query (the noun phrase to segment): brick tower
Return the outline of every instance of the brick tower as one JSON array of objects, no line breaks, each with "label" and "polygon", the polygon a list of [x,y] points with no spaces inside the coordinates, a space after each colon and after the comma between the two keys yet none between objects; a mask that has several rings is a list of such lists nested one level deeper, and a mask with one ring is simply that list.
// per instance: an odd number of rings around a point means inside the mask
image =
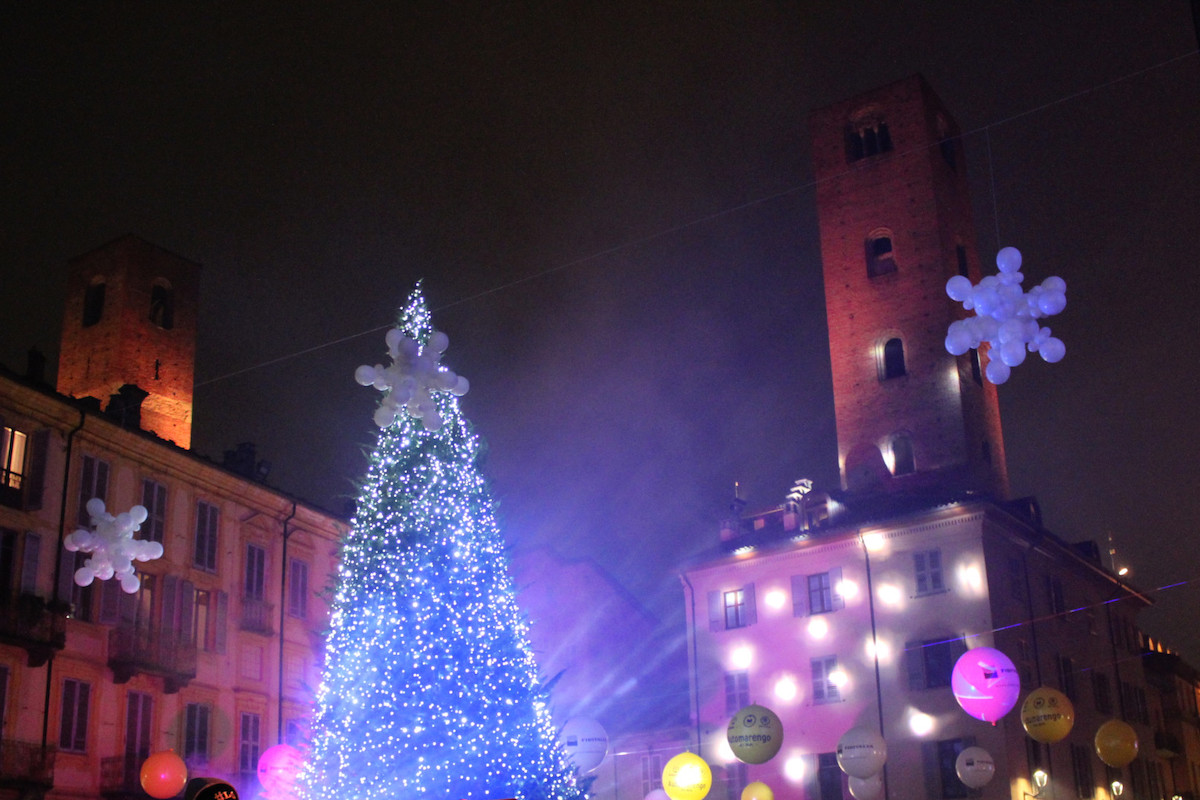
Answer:
[{"label": "brick tower", "polygon": [[57,382],[58,392],[76,397],[93,396],[110,407],[140,411],[139,426],[184,448],[190,447],[192,412],[199,266],[132,235],[127,235],[70,261]]},{"label": "brick tower", "polygon": [[815,112],[811,123],[840,467],[845,488],[866,491],[946,488],[979,490],[1006,498],[1008,483],[996,388],[981,378],[979,354],[952,357],[943,347],[947,326],[965,312],[945,295],[946,280],[959,273],[978,281],[980,272],[959,130],[923,78],[914,76]]}]

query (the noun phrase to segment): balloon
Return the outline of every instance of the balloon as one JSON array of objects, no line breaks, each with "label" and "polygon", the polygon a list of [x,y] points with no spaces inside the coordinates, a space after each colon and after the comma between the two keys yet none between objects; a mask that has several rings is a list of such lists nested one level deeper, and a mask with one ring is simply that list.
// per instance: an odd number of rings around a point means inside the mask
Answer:
[{"label": "balloon", "polygon": [[1004,365],[1011,368],[1018,366],[1023,363],[1026,357],[1026,350],[1024,342],[1019,339],[1014,339],[1003,343],[1000,348],[1000,358]]},{"label": "balloon", "polygon": [[140,783],[144,791],[152,797],[161,800],[173,797],[182,791],[187,782],[187,768],[185,762],[172,749],[152,754],[144,761],[140,771]]},{"label": "balloon", "polygon": [[375,369],[369,365],[361,365],[356,369],[354,374],[356,382],[362,386],[371,386],[376,382]]},{"label": "balloon", "polygon": [[990,382],[996,385],[1000,385],[1004,383],[1009,379],[1011,372],[1010,368],[999,360],[993,359],[989,361],[985,372],[987,377]]},{"label": "balloon", "polygon": [[78,568],[74,574],[74,581],[78,586],[85,587],[91,585],[94,580],[95,576],[94,570],[86,566]]},{"label": "balloon", "polygon": [[587,772],[596,768],[603,760],[607,751],[608,739],[604,728],[595,720],[584,718],[571,718],[562,728],[560,737],[567,755],[581,772]]},{"label": "balloon", "polygon": [[662,777],[663,788],[671,800],[702,800],[708,793],[711,787],[712,779],[710,766],[699,756],[685,751],[671,758],[664,767]]},{"label": "balloon", "polygon": [[235,787],[229,783],[219,779],[207,777],[192,778],[187,784],[185,794],[187,800],[239,800],[239,795]]},{"label": "balloon", "polygon": [[1011,660],[1004,653],[992,648],[980,647],[969,650],[960,657],[954,666],[951,677],[951,687],[956,700],[967,714],[983,721],[994,722],[1010,711],[1017,701],[1020,690],[1019,675]]},{"label": "balloon", "polygon": [[1062,359],[1065,355],[1065,346],[1062,341],[1054,337],[1050,337],[1040,346],[1039,351],[1044,361],[1048,363],[1056,363]]},{"label": "balloon", "polygon": [[880,734],[866,727],[855,727],[847,731],[838,742],[836,750],[836,757],[839,767],[849,776],[864,779],[879,773],[887,759],[887,743]]},{"label": "balloon", "polygon": [[287,744],[278,744],[265,749],[258,760],[257,771],[259,781],[266,793],[278,800],[290,796],[295,780],[304,761],[299,749]]},{"label": "balloon", "polygon": [[783,732],[781,722],[775,713],[769,709],[759,705],[748,705],[732,715],[727,731],[727,739],[734,756],[745,763],[754,764],[762,764],[769,760],[779,752],[783,739]]},{"label": "balloon", "polygon": [[1019,250],[1014,247],[1008,246],[1003,248],[997,253],[996,260],[997,266],[1001,273],[1017,272],[1020,268],[1022,263],[1022,256]]},{"label": "balloon", "polygon": [[972,789],[978,789],[990,782],[994,776],[995,770],[995,764],[993,759],[987,751],[980,747],[972,746],[964,749],[957,757],[955,764],[956,773],[963,784]]},{"label": "balloon", "polygon": [[669,795],[661,788],[659,789],[654,789],[645,796],[644,800],[669,800]]},{"label": "balloon", "polygon": [[1074,710],[1072,702],[1066,695],[1055,689],[1047,687],[1041,687],[1031,692],[1022,705],[1020,713],[1022,725],[1029,736],[1036,741],[1049,744],[1061,741],[1070,733],[1074,722]]},{"label": "balloon", "polygon": [[881,774],[877,774],[864,778],[848,777],[848,786],[850,793],[855,800],[875,800],[881,796],[883,787]]},{"label": "balloon", "polygon": [[948,280],[946,286],[947,295],[952,299],[960,302],[969,297],[974,287],[969,278],[961,275],[956,275]]},{"label": "balloon", "polygon": [[773,791],[764,783],[757,780],[746,785],[741,794],[741,800],[774,800]]},{"label": "balloon", "polygon": [[1136,734],[1133,728],[1123,721],[1114,719],[1102,724],[1095,735],[1094,744],[1097,755],[1106,764],[1112,767],[1121,768],[1132,762],[1137,755],[1139,747]]}]

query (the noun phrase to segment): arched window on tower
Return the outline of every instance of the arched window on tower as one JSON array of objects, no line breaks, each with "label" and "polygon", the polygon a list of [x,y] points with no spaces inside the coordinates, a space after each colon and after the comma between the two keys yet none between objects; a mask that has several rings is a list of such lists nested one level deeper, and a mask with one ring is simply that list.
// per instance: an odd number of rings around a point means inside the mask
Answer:
[{"label": "arched window on tower", "polygon": [[880,362],[880,380],[885,381],[906,375],[904,348],[902,340],[898,336],[887,340],[883,345]]},{"label": "arched window on tower", "polygon": [[892,470],[894,477],[915,473],[915,462],[911,435],[902,432],[894,435],[891,440]]},{"label": "arched window on tower", "polygon": [[867,274],[872,278],[882,275],[896,272],[897,268],[891,231],[886,229],[880,229],[871,233],[865,242]]},{"label": "arched window on tower", "polygon": [[155,325],[165,330],[171,330],[173,326],[173,291],[169,284],[164,279],[156,279],[151,288],[149,319]]},{"label": "arched window on tower", "polygon": [[85,290],[84,297],[82,319],[82,326],[86,328],[97,324],[102,318],[105,299],[106,282],[102,276],[95,276]]},{"label": "arched window on tower", "polygon": [[893,147],[887,123],[883,118],[882,111],[878,107],[870,106],[855,113],[847,124],[845,136],[845,142],[847,162],[852,163],[861,159],[892,151]]}]

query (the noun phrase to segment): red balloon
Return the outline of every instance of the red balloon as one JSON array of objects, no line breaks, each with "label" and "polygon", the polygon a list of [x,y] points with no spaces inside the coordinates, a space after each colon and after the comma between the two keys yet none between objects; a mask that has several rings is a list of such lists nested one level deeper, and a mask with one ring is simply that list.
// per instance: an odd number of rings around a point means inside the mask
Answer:
[{"label": "red balloon", "polygon": [[172,749],[150,755],[143,764],[140,773],[140,783],[146,793],[157,800],[166,800],[179,794],[184,788],[187,782],[187,768],[185,762]]}]

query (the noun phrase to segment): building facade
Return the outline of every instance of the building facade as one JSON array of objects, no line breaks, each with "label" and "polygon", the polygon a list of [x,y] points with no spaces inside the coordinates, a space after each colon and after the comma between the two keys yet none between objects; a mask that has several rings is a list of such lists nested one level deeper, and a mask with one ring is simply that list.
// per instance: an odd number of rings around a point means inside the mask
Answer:
[{"label": "building facade", "polygon": [[[329,612],[321,591],[331,584],[345,521],[266,486],[235,459],[221,466],[189,453],[196,267],[134,237],[124,237],[72,263],[64,325],[64,359],[56,392],[34,375],[0,374],[3,473],[0,477],[0,725],[0,798],[143,798],[137,773],[147,754],[171,748],[185,758],[191,776],[212,776],[231,781],[249,798],[259,790],[254,778],[259,754],[272,744],[303,740],[319,675],[321,637]],[[112,515],[142,504],[149,512],[136,537],[162,542],[163,558],[138,564],[140,589],[127,595],[113,579],[81,587],[72,578],[88,554],[66,551],[62,540],[78,527],[90,527],[87,501],[100,497]],[[108,392],[99,402],[68,393]]]}]

